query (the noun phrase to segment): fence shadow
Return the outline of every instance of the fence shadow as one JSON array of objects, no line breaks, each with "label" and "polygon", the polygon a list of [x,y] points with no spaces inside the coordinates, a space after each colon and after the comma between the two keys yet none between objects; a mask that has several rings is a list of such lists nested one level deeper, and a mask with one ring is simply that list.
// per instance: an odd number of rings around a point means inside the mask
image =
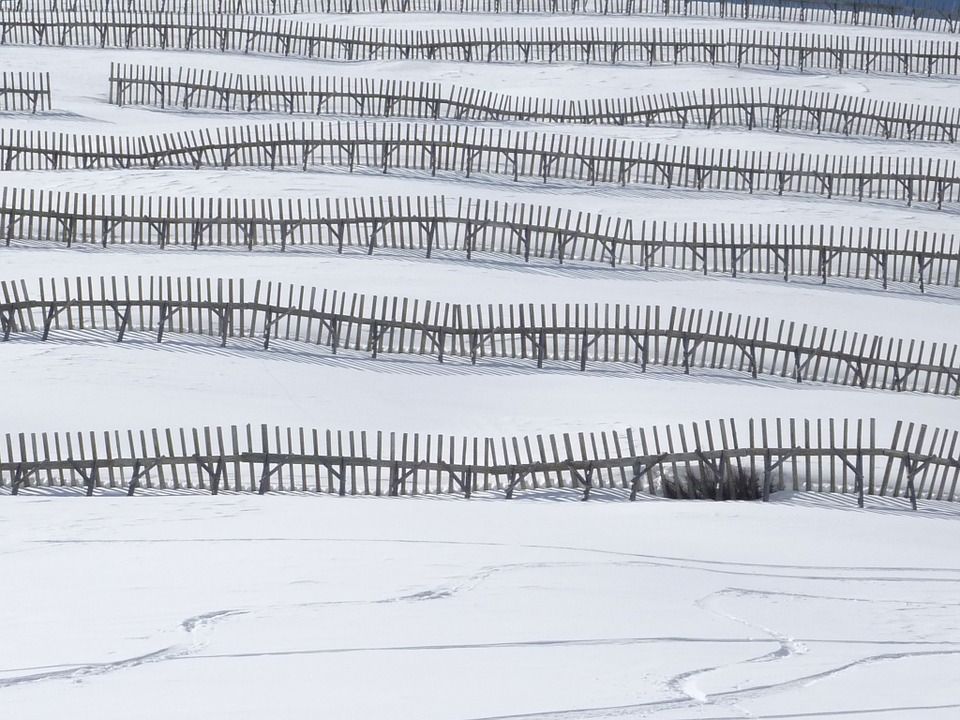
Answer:
[{"label": "fence shadow", "polygon": [[[434,356],[412,353],[385,353],[374,359],[368,352],[342,348],[334,355],[327,346],[289,340],[273,339],[268,350],[264,350],[260,339],[232,338],[226,348],[220,347],[217,338],[169,332],[160,344],[152,333],[128,332],[122,343],[117,343],[113,333],[94,330],[52,331],[48,341],[41,341],[38,333],[21,333],[9,342],[41,343],[47,347],[109,349],[116,352],[174,353],[208,357],[226,357],[245,360],[287,362],[318,367],[403,376],[489,377],[550,376],[632,378],[647,378],[687,383],[764,388],[772,385],[802,392],[822,388],[823,384],[812,380],[798,385],[792,378],[775,375],[762,375],[754,380],[748,372],[731,369],[695,367],[686,375],[681,367],[649,365],[644,372],[638,363],[595,360],[588,362],[585,370],[580,370],[579,360],[547,359],[539,369],[535,358],[485,357],[471,365],[470,358],[448,355],[441,364]],[[862,392],[860,388],[841,385],[835,389]]]},{"label": "fence shadow", "polygon": [[917,497],[917,511],[912,511],[909,499],[902,497],[894,497],[865,494],[863,508],[858,507],[857,496],[853,493],[843,493],[786,491],[771,495],[771,503],[803,508],[820,509],[824,508],[884,515],[896,515],[930,519],[937,519],[954,521],[960,519],[960,504],[936,500],[927,500]]}]

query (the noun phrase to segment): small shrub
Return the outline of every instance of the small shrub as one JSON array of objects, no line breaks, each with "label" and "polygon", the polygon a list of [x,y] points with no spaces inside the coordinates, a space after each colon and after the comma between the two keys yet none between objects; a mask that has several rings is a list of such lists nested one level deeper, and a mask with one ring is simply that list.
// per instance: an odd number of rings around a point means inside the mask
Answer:
[{"label": "small shrub", "polygon": [[729,468],[724,474],[723,483],[718,483],[711,472],[692,471],[682,478],[662,478],[662,490],[665,498],[676,499],[741,500],[762,500],[762,484],[760,476],[746,468]]}]

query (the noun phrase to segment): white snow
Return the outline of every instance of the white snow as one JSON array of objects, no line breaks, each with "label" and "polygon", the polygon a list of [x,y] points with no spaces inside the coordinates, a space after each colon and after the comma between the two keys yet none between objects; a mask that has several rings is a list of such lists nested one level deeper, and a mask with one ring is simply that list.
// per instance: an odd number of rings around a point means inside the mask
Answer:
[{"label": "white snow", "polygon": [[326,167],[306,172],[290,169],[267,170],[232,168],[226,171],[205,169],[195,170],[63,171],[55,173],[12,171],[3,175],[11,187],[105,194],[121,194],[211,197],[216,187],[225,198],[329,197],[337,199],[407,195],[459,197],[536,204],[643,221],[743,223],[864,226],[951,233],[956,230],[958,213],[954,207],[931,213],[929,206],[882,200],[855,200],[800,194],[750,194],[739,191],[698,191],[694,189],[646,185],[621,187],[613,184],[589,186],[584,183],[522,178],[516,183],[502,176],[488,175],[430,177],[428,173],[391,171],[387,174],[364,168],[349,174],[345,168]]},{"label": "white snow", "polygon": [[[0,406],[0,429],[49,430],[90,425],[105,428],[212,423],[273,422],[373,429],[409,428],[487,433],[546,432],[699,420],[720,415],[800,417],[828,413],[956,424],[955,399],[794,384],[766,377],[753,384],[734,373],[697,374],[689,378],[658,371],[641,378],[634,368],[603,366],[582,374],[561,364],[537,374],[526,362],[470,368],[453,361],[442,367],[430,359],[305,356],[288,347],[268,353],[241,344],[222,352],[205,338],[187,338],[161,350],[143,336],[121,346],[97,335],[78,343],[55,334],[50,343],[14,342],[4,349],[18,370],[0,378],[0,388],[11,401]],[[957,291],[934,287],[923,297],[911,285],[882,290],[877,283],[833,280],[824,288],[814,279],[783,282],[774,275],[732,278],[662,270],[610,269],[597,264],[519,263],[516,258],[424,259],[403,252],[366,257],[358,254],[206,251],[37,247],[29,244],[0,252],[4,279],[155,274],[273,280],[324,288],[467,303],[624,303],[707,308],[928,341],[956,341]],[[4,126],[53,132],[142,134],[287,120],[283,115],[173,111],[108,105],[107,79],[111,62],[193,67],[271,75],[327,74],[438,82],[513,93],[575,98],[609,97],[721,87],[784,86],[933,105],[954,99],[957,83],[950,80],[850,73],[804,73],[703,66],[630,67],[402,62],[333,63],[240,54],[3,46],[0,58],[5,67],[52,72],[55,112],[36,116],[7,114]],[[953,233],[957,212],[894,202],[682,189],[653,186],[621,187],[488,176],[432,178],[423,173],[327,168],[312,170],[201,169],[3,172],[4,185],[76,192],[187,196],[343,198],[415,194],[526,202],[627,218],[633,221],[840,224]],[[632,138],[694,146],[956,158],[957,145],[722,129],[567,127],[502,123],[505,127]],[[455,22],[449,16],[366,17],[349,21],[425,26]],[[870,30],[866,34],[917,38],[911,31]],[[503,23],[505,18],[468,17],[470,24]],[[537,26],[543,17],[510,18],[519,25]],[[57,420],[50,421],[50,396]]]},{"label": "white snow", "polygon": [[823,384],[796,385],[791,379],[765,376],[752,381],[747,373],[696,369],[685,377],[681,370],[650,369],[643,376],[635,365],[593,364],[582,374],[575,363],[549,362],[539,371],[532,360],[469,365],[469,360],[444,362],[412,356],[370,356],[341,352],[334,358],[324,349],[272,345],[268,354],[255,345],[236,343],[223,352],[213,338],[174,340],[168,335],[161,346],[144,334],[117,344],[112,336],[99,336],[92,340],[81,334],[72,342],[15,342],[4,348],[5,358],[16,371],[3,383],[5,397],[0,426],[20,431],[142,428],[271,423],[327,429],[398,430],[498,436],[542,432],[610,430],[730,417],[740,420],[759,417],[874,417],[914,421],[952,428],[957,424],[956,398],[866,390]]},{"label": "white snow", "polygon": [[0,653],[0,693],[5,715],[30,720],[73,715],[102,719],[307,717],[482,719],[509,717],[661,719],[771,717],[953,718],[960,706],[960,643],[956,508],[927,502],[916,516],[891,501],[871,499],[863,512],[843,498],[783,498],[769,504],[680,501],[561,503],[562,495],[517,501],[195,496],[79,500],[23,497],[0,506],[6,541],[1,556],[8,604]]},{"label": "white snow", "polygon": [[[832,327],[842,320],[843,327],[870,334],[915,336],[936,341],[952,341],[956,338],[948,325],[957,318],[955,305],[960,290],[947,286],[930,286],[922,296],[916,284],[894,284],[885,292],[880,281],[830,279],[824,287],[819,277],[793,278],[786,284],[780,274],[740,274],[737,279],[718,273],[705,276],[696,272],[610,266],[596,261],[575,262],[533,258],[526,265],[521,257],[479,252],[468,262],[462,252],[437,253],[429,261],[417,250],[380,250],[371,258],[362,247],[338,255],[335,247],[282,252],[275,249],[169,249],[127,247],[117,252],[93,245],[83,250],[31,246],[11,253],[5,277],[25,280],[28,288],[36,286],[35,279],[92,276],[157,275],[159,266],[166,275],[201,278],[227,278],[281,282],[305,287],[468,304],[601,304],[720,307],[729,312]],[[61,273],[51,270],[69,263]]]},{"label": "white snow", "polygon": [[[821,92],[869,96],[878,100],[954,106],[960,102],[954,94],[956,82],[945,78],[844,72],[775,70],[771,68],[694,65],[615,66],[576,64],[502,64],[412,61],[369,62],[365,61],[339,62],[249,54],[171,50],[26,47],[0,46],[0,60],[9,70],[50,71],[54,112],[76,114],[75,122],[91,115],[135,126],[138,113],[134,108],[118,108],[103,104],[108,94],[110,63],[174,67],[194,67],[224,72],[276,76],[321,76],[366,77],[389,80],[436,82],[512,94],[575,99],[617,97],[730,87],[776,87],[801,88]],[[8,117],[5,127],[40,123],[83,131],[76,123],[56,114],[47,118]],[[192,116],[179,118],[186,127],[197,127],[203,121]],[[155,117],[152,127],[163,121]],[[93,126],[86,131],[98,132]]]},{"label": "white snow", "polygon": [[810,37],[828,35],[887,38],[910,41],[955,42],[956,36],[949,33],[898,28],[879,25],[860,25],[811,22],[782,22],[762,19],[746,20],[739,17],[703,17],[676,15],[602,15],[593,13],[573,15],[523,13],[479,14],[466,17],[456,13],[411,13],[395,14],[373,13],[354,13],[338,15],[304,13],[296,16],[296,21],[315,23],[328,26],[398,28],[415,31],[472,28],[485,28],[509,30],[516,28],[534,29],[553,28],[572,30],[585,29],[617,29],[626,28],[671,30],[675,28],[691,31],[727,31],[785,33]]},{"label": "white snow", "polygon": [[[640,500],[602,489],[586,504],[572,491],[524,492],[520,498],[338,498],[146,493],[134,498],[26,488],[18,498],[0,497],[0,719],[207,720],[393,718],[397,720],[854,718],[868,720],[952,720],[960,715],[960,508],[922,499],[917,514],[900,500],[868,497],[862,511],[851,497],[779,494],[770,504]],[[276,341],[269,351],[238,339],[222,350],[214,338],[168,334],[163,344],[134,331],[119,345],[106,333],[53,331],[49,342],[19,338],[0,344],[0,437],[9,432],[93,431],[254,424],[490,436],[613,430],[726,418],[877,418],[883,428],[902,420],[949,428],[960,426],[958,398],[813,384],[725,371],[683,371],[594,363],[582,373],[574,363],[487,362],[351,353]],[[0,280],[143,274],[278,281],[332,289],[465,303],[620,303],[696,307],[928,341],[957,343],[960,291],[865,282],[700,274],[489,256],[421,258],[410,252],[304,251],[65,247],[26,241],[0,250]],[[0,46],[0,70],[51,72],[54,111],[40,115],[0,114],[0,127],[56,133],[149,134],[311,118],[111,106],[107,101],[110,62],[284,76],[326,75],[434,82],[523,95],[584,99],[742,87],[788,87],[921,104],[958,105],[957,80],[686,65],[645,67],[409,62],[331,62],[212,52],[16,47]],[[0,185],[68,192],[246,198],[334,198],[435,195],[539,204],[644,221],[835,224],[956,233],[958,211],[870,200],[602,185],[389,171],[215,169],[0,172]],[[567,127],[504,123],[493,126],[716,148],[960,159],[958,145],[722,129]],[[423,15],[298,18],[409,29],[519,26],[744,28],[954,42],[954,36],[887,29],[659,18]]]}]

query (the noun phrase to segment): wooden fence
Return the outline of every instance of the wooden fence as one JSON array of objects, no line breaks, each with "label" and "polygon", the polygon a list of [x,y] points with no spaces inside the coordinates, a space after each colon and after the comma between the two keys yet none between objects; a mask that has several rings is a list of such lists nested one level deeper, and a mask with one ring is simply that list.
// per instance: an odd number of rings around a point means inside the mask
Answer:
[{"label": "wooden fence", "polygon": [[928,285],[960,287],[960,245],[954,235],[903,229],[808,225],[721,223],[685,223],[605,217],[594,213],[544,206],[438,196],[410,196],[344,199],[271,199],[243,200],[215,197],[111,196],[4,188],[0,192],[0,235],[8,247],[13,240],[112,245],[137,244],[161,247],[275,249],[334,248],[340,253],[354,249],[370,255],[383,249],[418,252],[427,256],[472,258],[478,253],[495,253],[524,259],[589,262],[737,275],[760,273],[796,277],[843,278],[914,284],[923,292]]},{"label": "wooden fence", "polygon": [[634,501],[639,495],[689,497],[697,478],[716,485],[718,497],[731,497],[738,478],[756,479],[763,500],[774,490],[856,493],[862,508],[864,495],[910,497],[915,509],[917,499],[956,501],[960,462],[958,432],[898,421],[892,432],[877,428],[875,420],[751,420],[739,423],[731,419],[684,426],[512,437],[462,437],[401,432],[363,432],[258,426],[99,432],[7,434],[0,445],[0,486],[15,494],[28,487],[80,487],[90,496],[99,488],[123,489],[131,496],[139,489],[253,492],[294,491],[354,495],[406,495],[489,492],[512,498],[518,491],[567,488],[588,500],[593,489],[614,489]]},{"label": "wooden fence", "polygon": [[699,368],[723,369],[758,377],[762,375],[883,390],[960,396],[960,359],[957,345],[891,338],[716,311],[620,305],[486,305],[454,304],[384,296],[368,296],[271,283],[240,281],[161,277],[87,278],[42,281],[32,290],[23,282],[0,282],[0,340],[9,341],[22,333],[45,341],[56,332],[100,331],[120,342],[133,333],[149,333],[159,344],[169,332],[211,336],[224,348],[230,340],[256,343],[268,351],[272,343],[288,344],[294,353],[323,346],[332,354],[344,349],[377,357],[382,354],[415,354],[436,357],[439,362],[455,357],[475,364],[481,361],[525,360],[543,369],[545,362],[568,363],[582,371],[591,363],[626,363],[646,371],[649,365],[680,368],[687,374]]},{"label": "wooden fence", "polygon": [[403,123],[323,123],[313,122],[212,129],[151,136],[80,136],[0,128],[0,169],[13,170],[159,167],[259,167],[263,168],[331,166],[345,168],[368,167],[385,173],[393,167],[435,175],[441,172],[505,175],[516,181],[521,177],[595,183],[646,184],[703,189],[810,193],[830,197],[872,198],[933,203],[938,208],[960,201],[960,178],[956,162],[940,158],[847,157],[684,147],[606,138],[447,125],[415,125]]},{"label": "wooden fence", "polygon": [[956,32],[960,23],[960,11],[942,0],[902,2],[877,0],[1,0],[0,7],[17,11],[70,11],[169,13],[204,13],[266,15],[379,13],[585,15],[654,16],[762,20],[798,23],[871,26],[912,29],[930,32]]},{"label": "wooden fence", "polygon": [[114,104],[228,111],[295,113],[488,121],[526,121],[579,124],[700,126],[708,128],[719,126],[872,136],[891,139],[956,142],[960,129],[960,107],[930,106],[880,101],[864,96],[850,96],[781,87],[725,88],[627,98],[582,100],[514,96],[457,86],[444,88],[438,83],[332,77],[286,77],[224,73],[209,70],[113,64],[111,68],[109,99]]},{"label": "wooden fence", "polygon": [[478,28],[423,30],[322,25],[265,17],[126,13],[0,12],[0,44],[228,51],[341,61],[414,59],[457,62],[651,64],[689,63],[846,71],[953,77],[960,75],[960,44],[955,41],[907,40],[903,38],[808,34],[747,30],[621,27],[607,28]]},{"label": "wooden fence", "polygon": [[34,113],[51,109],[51,97],[49,73],[42,73],[10,71],[0,73],[0,112],[19,111],[29,111]]}]

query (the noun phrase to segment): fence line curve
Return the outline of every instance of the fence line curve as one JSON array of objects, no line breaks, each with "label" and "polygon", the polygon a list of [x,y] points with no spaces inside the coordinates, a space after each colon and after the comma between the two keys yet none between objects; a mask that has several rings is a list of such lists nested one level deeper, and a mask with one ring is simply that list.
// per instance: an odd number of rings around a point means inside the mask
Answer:
[{"label": "fence line curve", "polygon": [[493,121],[517,121],[572,124],[697,126],[708,128],[726,126],[865,136],[889,139],[955,142],[960,134],[960,107],[927,106],[881,101],[868,97],[778,87],[726,88],[642,96],[580,100],[509,95],[438,83],[361,78],[245,75],[190,68],[169,68],[141,65],[112,64],[109,79],[109,102],[122,106],[133,105],[167,108],[322,115],[356,115],[368,117]]},{"label": "fence line curve", "polygon": [[425,173],[490,174],[519,178],[553,179],[588,183],[647,184],[698,189],[811,193],[828,197],[870,198],[930,203],[939,208],[960,201],[960,176],[956,162],[938,158],[817,155],[690,147],[608,138],[451,125],[417,125],[402,123],[326,123],[313,122],[222,128],[148,136],[81,136],[0,128],[0,168],[8,170],[191,167],[227,168],[237,166],[268,168],[295,167],[304,171],[311,167],[372,168],[386,174],[393,167]]},{"label": "fence line curve", "polygon": [[226,279],[138,276],[42,280],[32,291],[25,282],[0,282],[0,343],[28,335],[46,341],[52,332],[94,330],[115,334],[117,343],[134,332],[149,333],[160,343],[170,333],[198,334],[215,338],[223,348],[232,340],[251,339],[268,351],[272,342],[294,343],[298,347],[323,347],[333,356],[341,349],[378,356],[382,354],[412,354],[434,357],[441,363],[453,357],[468,361],[525,360],[542,369],[547,361],[578,364],[581,371],[598,362],[636,365],[644,373],[649,366],[682,368],[685,374],[704,368],[791,379],[797,383],[815,381],[867,389],[960,396],[960,346],[882,336],[712,310],[604,304],[456,304],[407,298],[346,293],[281,283],[248,283]]},{"label": "fence line curve", "polygon": [[0,12],[0,45],[118,48],[146,48],[250,53],[333,61],[386,60],[418,60],[460,62],[652,64],[681,63],[808,69],[923,75],[930,77],[960,77],[960,44],[956,41],[907,40],[881,37],[800,34],[762,30],[658,28],[542,28],[410,30],[361,26],[353,27],[289,21],[272,17],[225,16],[212,13],[197,15],[170,15],[151,13]]},{"label": "fence line curve", "polygon": [[4,187],[0,192],[0,237],[8,247],[13,240],[109,246],[133,244],[160,247],[274,249],[281,251],[324,247],[341,253],[352,249],[371,255],[386,250],[407,250],[431,257],[462,257],[470,260],[478,254],[494,253],[528,261],[591,262],[646,269],[659,268],[707,273],[781,275],[785,281],[798,277],[861,279],[880,282],[885,289],[892,283],[915,284],[922,294],[928,286],[960,287],[960,245],[955,236],[909,229],[811,225],[641,221],[549,206],[438,196],[409,196],[336,199],[235,199],[216,197],[121,196],[39,191]]},{"label": "fence line curve", "polygon": [[736,0],[565,0],[2,0],[0,7],[19,12],[57,11],[72,12],[126,12],[183,14],[204,13],[264,15],[329,14],[385,14],[418,13],[440,14],[593,15],[715,18],[774,21],[792,23],[847,25],[908,29],[929,32],[956,32],[960,23],[960,12],[941,0],[903,2],[876,0]]},{"label": "fence line curve", "polygon": [[260,425],[66,433],[8,433],[0,439],[0,486],[13,494],[32,487],[77,487],[90,494],[116,488],[132,495],[141,489],[260,493],[292,491],[352,495],[396,495],[500,493],[508,500],[527,490],[564,489],[586,501],[594,490],[618,490],[629,501],[645,496],[767,500],[777,490],[854,493],[863,508],[864,496],[907,497],[916,510],[918,499],[956,501],[960,466],[960,432],[899,421],[892,428],[878,428],[875,419],[765,419],[738,421],[731,419],[662,427],[510,437],[464,437],[404,432],[374,432]]}]

